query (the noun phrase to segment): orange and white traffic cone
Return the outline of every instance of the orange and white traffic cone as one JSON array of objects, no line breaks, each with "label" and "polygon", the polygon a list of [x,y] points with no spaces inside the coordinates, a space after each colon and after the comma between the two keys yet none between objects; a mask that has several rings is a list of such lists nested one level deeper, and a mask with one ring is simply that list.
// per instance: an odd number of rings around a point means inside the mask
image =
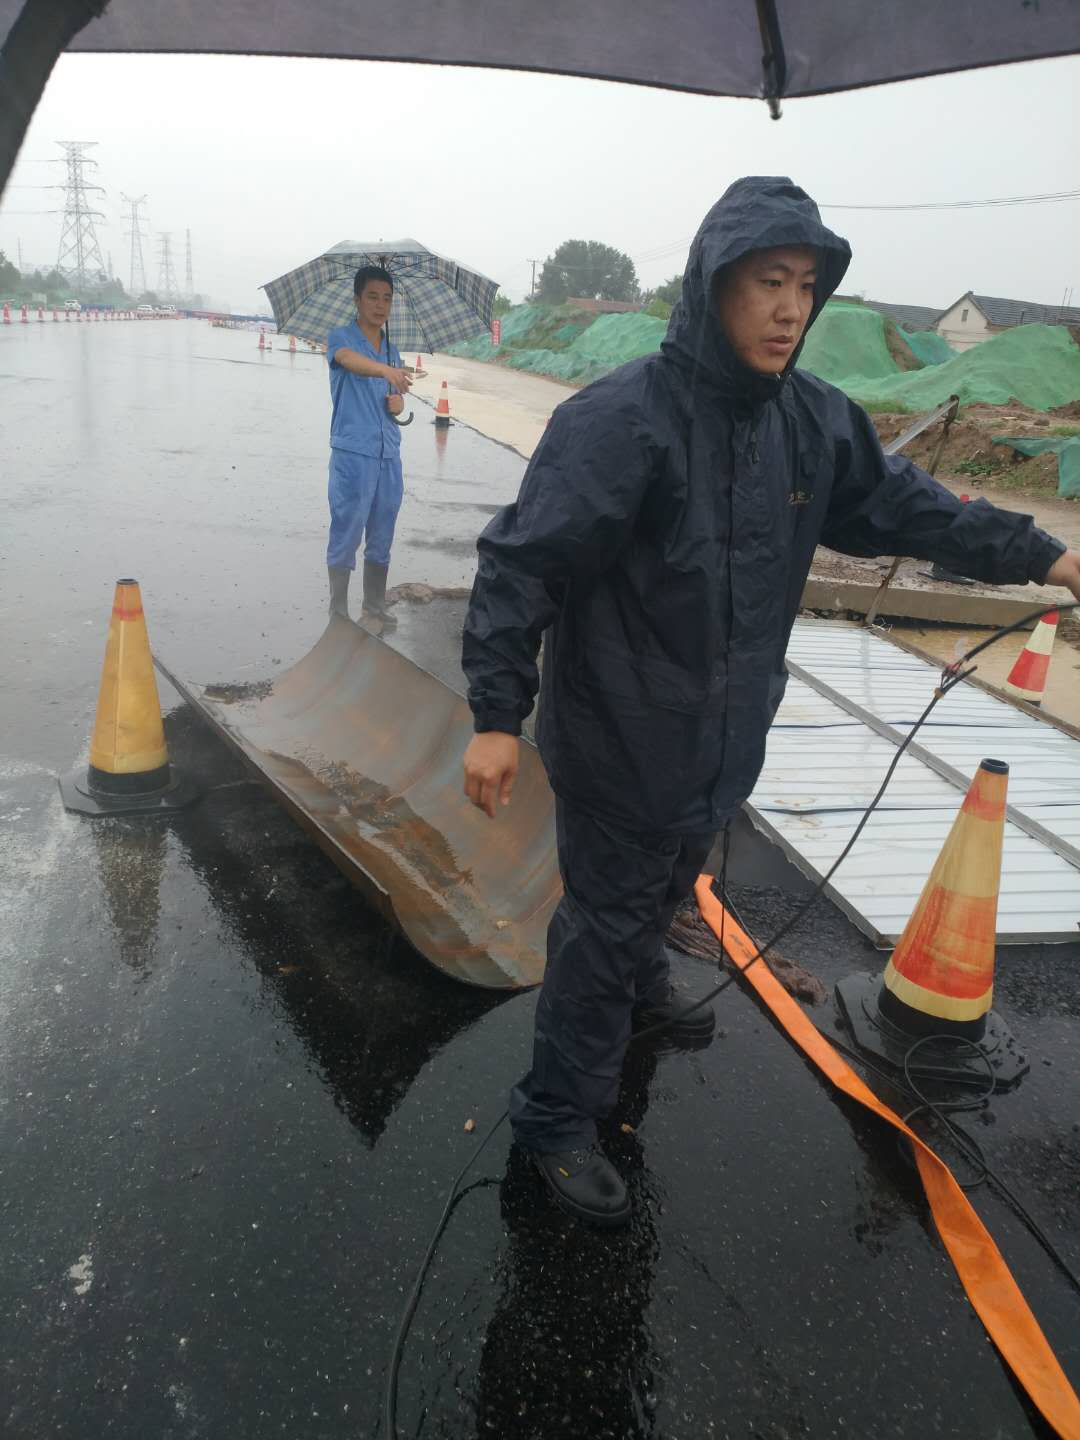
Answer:
[{"label": "orange and white traffic cone", "polygon": [[11,325],[11,315],[9,303],[5,302],[2,308],[2,323],[6,325]]},{"label": "orange and white traffic cone", "polygon": [[1005,691],[1035,706],[1041,705],[1046,686],[1058,619],[1058,612],[1054,611],[1043,616],[1037,623],[1031,636],[1011,670],[1004,684]]},{"label": "orange and white traffic cone", "polygon": [[436,427],[443,428],[448,427],[451,423],[447,382],[443,380],[440,393],[437,403],[434,422]]},{"label": "orange and white traffic cone", "polygon": [[258,349],[263,352],[266,348],[266,342],[265,331],[260,330],[259,335]]},{"label": "orange and white traffic cone", "polygon": [[24,324],[28,324],[28,311],[27,307],[24,303],[21,307],[20,321]]},{"label": "orange and white traffic cone", "polygon": [[289,340],[289,354],[295,354],[297,349],[296,338],[294,335],[290,335]]},{"label": "orange and white traffic cone", "polygon": [[983,759],[912,914],[881,977],[868,974],[851,975],[836,986],[837,999],[860,1048],[910,1073],[966,1084],[985,1084],[989,1062],[997,1089],[1015,1085],[1029,1067],[1002,1018],[992,1010],[997,912],[1009,766],[1000,760]]},{"label": "orange and white traffic cone", "polygon": [[420,354],[417,354],[416,359],[416,363],[415,367],[416,371],[420,371],[423,367],[422,366],[422,358]]},{"label": "orange and white traffic cone", "polygon": [[123,578],[116,583],[88,766],[59,781],[65,809],[92,816],[178,809],[195,799],[197,792],[170,766],[164,732],[151,652],[138,581]]}]

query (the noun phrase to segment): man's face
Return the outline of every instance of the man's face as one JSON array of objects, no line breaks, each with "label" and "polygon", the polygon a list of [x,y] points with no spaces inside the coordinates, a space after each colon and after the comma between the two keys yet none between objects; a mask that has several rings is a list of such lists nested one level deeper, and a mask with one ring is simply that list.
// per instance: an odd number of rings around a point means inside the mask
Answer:
[{"label": "man's face", "polygon": [[762,374],[779,374],[784,370],[803,334],[812,309],[816,272],[816,252],[810,247],[777,247],[749,253],[719,274],[713,296],[714,312],[741,363]]},{"label": "man's face", "polygon": [[360,295],[355,297],[358,318],[361,325],[373,329],[381,329],[386,323],[390,314],[392,299],[392,288],[386,281],[368,280]]}]

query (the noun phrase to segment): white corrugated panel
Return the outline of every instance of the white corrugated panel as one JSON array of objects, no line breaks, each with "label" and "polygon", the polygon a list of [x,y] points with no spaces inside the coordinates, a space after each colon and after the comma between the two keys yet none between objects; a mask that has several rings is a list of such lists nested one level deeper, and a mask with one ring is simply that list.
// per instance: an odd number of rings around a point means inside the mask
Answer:
[{"label": "white corrugated panel", "polygon": [[[808,684],[793,676],[768,741],[765,765],[749,803],[757,823],[779,843],[806,874],[819,879],[839,855],[895,756],[897,745]],[[1066,844],[1080,849],[1080,742],[967,684],[943,698],[916,738],[927,752],[970,779],[982,758],[1002,759],[1010,765],[1009,804]],[[868,934],[882,943],[894,942],[910,914],[962,801],[962,791],[908,752],[901,759],[879,807],[830,885],[835,899]],[[940,671],[864,629],[834,622],[798,621],[793,634],[788,658],[845,699],[905,735],[931,699]],[[1006,823],[997,931],[1003,941],[1060,940],[1080,938],[1080,868],[1011,821]]]}]

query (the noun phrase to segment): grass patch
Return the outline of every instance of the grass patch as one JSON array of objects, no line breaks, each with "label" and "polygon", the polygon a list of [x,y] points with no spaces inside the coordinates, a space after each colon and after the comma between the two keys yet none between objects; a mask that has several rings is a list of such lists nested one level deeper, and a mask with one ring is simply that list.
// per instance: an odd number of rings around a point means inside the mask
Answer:
[{"label": "grass patch", "polygon": [[881,414],[907,414],[911,413],[907,407],[897,402],[879,402],[875,401],[865,402],[859,401],[859,405],[870,415]]},{"label": "grass patch", "polygon": [[1000,461],[993,460],[969,460],[958,463],[952,467],[953,473],[969,476],[998,476],[1005,468]]}]

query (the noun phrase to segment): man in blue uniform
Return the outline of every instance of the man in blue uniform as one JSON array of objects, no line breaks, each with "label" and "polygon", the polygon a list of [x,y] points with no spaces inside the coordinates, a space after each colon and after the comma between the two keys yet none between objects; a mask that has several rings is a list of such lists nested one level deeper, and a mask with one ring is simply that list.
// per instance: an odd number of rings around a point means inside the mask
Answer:
[{"label": "man in blue uniform", "polygon": [[1080,556],[1034,526],[1030,517],[999,510],[981,499],[966,506],[907,459],[884,456],[868,414],[833,387],[795,367],[806,330],[841,282],[851,257],[847,242],[824,227],[814,201],[785,177],[752,177],[736,182],[707,215],[691,247],[681,295],[660,352],[627,364],[560,405],[532,458],[517,501],[495,516],[478,540],[479,566],[465,627],[463,660],[476,732],[465,754],[465,793],[491,817],[511,799],[521,726],[538,690],[537,653],[546,631],[538,743],[556,798],[556,831],[564,894],[549,927],[547,968],[536,1012],[532,1068],[510,1094],[511,1125],[561,1207],[599,1224],[622,1224],[631,1208],[622,1180],[596,1144],[596,1123],[616,1101],[621,1060],[633,1029],[664,1021],[687,1043],[707,1042],[714,1021],[706,1006],[684,1017],[671,989],[663,943],[674,909],[690,891],[715,836],[753,790],[786,680],[784,653],[817,543],[857,556],[907,554],[992,583],[1043,582],[1066,586],[1080,599]]},{"label": "man in blue uniform", "polygon": [[348,616],[348,589],[360,543],[364,540],[363,618],[387,630],[396,624],[385,603],[387,576],[395,525],[403,494],[399,428],[392,418],[401,412],[412,381],[396,349],[384,337],[393,297],[393,279],[388,271],[374,265],[359,268],[353,281],[357,320],[330,331],[327,343],[332,408],[328,497],[331,517],[327,556],[331,612]]}]

